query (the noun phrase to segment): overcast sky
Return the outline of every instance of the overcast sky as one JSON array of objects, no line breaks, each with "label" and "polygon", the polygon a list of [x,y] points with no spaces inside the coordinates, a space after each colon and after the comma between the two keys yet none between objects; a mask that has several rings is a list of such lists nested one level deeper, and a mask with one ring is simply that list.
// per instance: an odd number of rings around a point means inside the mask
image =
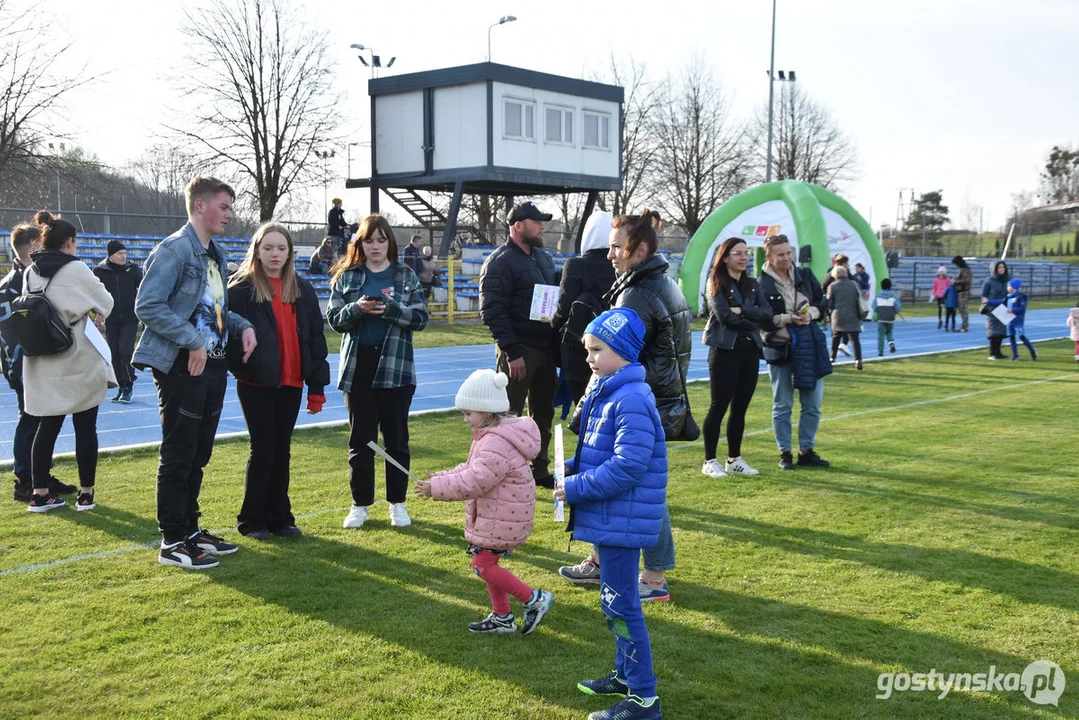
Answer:
[{"label": "overcast sky", "polygon": [[[776,69],[795,69],[801,89],[826,107],[854,142],[860,159],[858,178],[840,192],[875,226],[896,221],[898,192],[942,190],[955,224],[982,207],[986,229],[1001,225],[1015,193],[1036,190],[1039,172],[1052,145],[1079,141],[1079,97],[1073,80],[1079,54],[1079,4],[1074,0],[907,0],[897,3],[857,0],[779,0],[776,34]],[[733,101],[736,113],[747,119],[767,98],[771,11],[770,0],[734,0],[597,3],[573,2],[469,2],[301,0],[308,17],[329,31],[341,89],[341,104],[360,140],[368,140],[366,82],[371,75],[348,45],[360,42],[398,60],[383,76],[484,61],[490,24],[506,13],[519,18],[491,32],[493,61],[573,77],[590,76],[607,65],[610,54],[643,62],[656,79],[679,73],[695,51],[705,58]],[[178,104],[169,78],[183,53],[180,4],[171,0],[40,0],[38,8],[50,21],[49,32],[68,32],[75,43],[69,59],[102,76],[92,87],[71,98],[67,115],[77,142],[109,164],[122,165],[159,139],[166,107]],[[344,194],[349,211],[366,210],[367,191]],[[370,174],[354,157],[352,176]],[[341,147],[338,171],[343,178],[345,147]]]}]

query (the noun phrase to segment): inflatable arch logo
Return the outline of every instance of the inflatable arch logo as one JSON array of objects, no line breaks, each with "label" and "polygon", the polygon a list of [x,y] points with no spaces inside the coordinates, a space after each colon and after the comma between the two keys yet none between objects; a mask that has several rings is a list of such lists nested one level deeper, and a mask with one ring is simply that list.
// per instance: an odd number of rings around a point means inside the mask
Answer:
[{"label": "inflatable arch logo", "polygon": [[707,279],[716,251],[724,239],[733,236],[742,237],[750,248],[757,248],[754,261],[755,275],[764,262],[763,243],[769,235],[786,234],[795,250],[807,246],[812,248],[812,260],[806,266],[821,279],[831,266],[831,257],[840,252],[850,256],[851,267],[860,262],[871,276],[870,299],[874,296],[888,272],[881,246],[869,225],[849,203],[824,188],[804,182],[786,180],[754,187],[732,198],[710,214],[691,239],[684,256],[679,276],[682,289],[688,303],[696,314],[706,307],[703,298],[707,288]]}]

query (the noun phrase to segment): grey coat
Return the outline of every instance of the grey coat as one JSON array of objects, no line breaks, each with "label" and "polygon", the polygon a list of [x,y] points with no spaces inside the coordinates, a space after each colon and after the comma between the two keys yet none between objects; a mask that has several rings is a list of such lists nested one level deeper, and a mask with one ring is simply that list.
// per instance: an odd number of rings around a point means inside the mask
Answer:
[{"label": "grey coat", "polygon": [[860,289],[856,282],[847,278],[842,278],[836,280],[829,285],[825,295],[831,308],[831,324],[833,333],[844,333],[861,332],[861,314],[859,306]]}]

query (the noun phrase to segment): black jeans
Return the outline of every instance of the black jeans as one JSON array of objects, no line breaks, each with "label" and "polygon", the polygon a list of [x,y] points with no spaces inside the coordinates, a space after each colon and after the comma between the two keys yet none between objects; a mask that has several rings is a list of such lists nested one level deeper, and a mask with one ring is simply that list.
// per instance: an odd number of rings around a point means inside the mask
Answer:
[{"label": "black jeans", "polygon": [[992,357],[1000,358],[1004,357],[1001,351],[1001,348],[1004,337],[1002,336],[989,337],[990,353]]},{"label": "black jeans", "polygon": [[852,348],[855,361],[860,361],[862,358],[862,353],[859,332],[848,332],[846,333],[837,333],[832,335],[831,356],[834,359],[837,355],[839,346],[844,335],[848,338]]},{"label": "black jeans", "polygon": [[22,384],[18,383],[15,388],[17,399],[18,419],[13,437],[13,471],[20,482],[32,482],[32,447],[40,419],[25,412],[24,405],[24,392]]},{"label": "black jeans", "polygon": [[237,381],[236,390],[250,436],[250,453],[246,470],[243,502],[238,518],[238,530],[243,534],[265,529],[275,532],[295,524],[288,495],[290,480],[290,445],[302,398],[302,387],[266,388]]},{"label": "black jeans", "polygon": [[157,511],[159,527],[166,543],[178,542],[198,531],[199,506],[198,499],[203,477],[203,469],[210,460],[215,436],[221,413],[227,380],[225,363],[217,361],[210,361],[201,375],[192,377],[187,370],[187,352],[181,351],[170,372],[166,374],[154,369],[153,374],[158,395],[162,434],[157,482]]},{"label": "black jeans", "polygon": [[732,351],[711,347],[708,358],[711,401],[703,426],[703,431],[706,460],[714,459],[724,416],[729,405],[730,411],[727,427],[728,457],[735,458],[741,456],[741,443],[744,433],[746,412],[750,404],[757,385],[759,369],[759,357],[756,343],[749,337],[739,336]]},{"label": "black jeans", "polygon": [[[371,387],[377,367],[380,349],[362,347],[359,352],[351,391],[343,393],[350,428],[348,444],[349,479],[354,505],[367,507],[374,503],[375,471],[375,454],[366,444],[371,441],[378,442],[378,432],[381,428],[386,452],[406,468],[410,468],[408,417],[415,386],[411,385],[397,388],[375,389]],[[387,462],[385,466],[387,502],[395,504],[405,502],[409,476]]]},{"label": "black jeans", "polygon": [[[95,483],[98,454],[98,441],[96,429],[98,406],[71,415],[76,439],[76,457],[81,487],[93,487]],[[65,415],[41,417],[33,441],[31,455],[32,476],[34,489],[47,489],[55,444],[62,427]]]},{"label": "black jeans", "polygon": [[[551,426],[554,416],[553,402],[558,383],[556,363],[549,350],[520,345],[526,368],[526,377],[521,380],[510,380],[507,389],[511,411],[519,416],[523,415],[526,396],[528,402],[529,414],[538,425],[541,441],[539,453],[531,463],[534,480],[544,480],[550,476],[548,452],[551,435]],[[496,349],[496,369],[509,376],[509,358],[500,349]]]},{"label": "black jeans", "polygon": [[112,356],[112,362],[118,385],[122,388],[132,386],[134,379],[134,371],[131,365],[138,325],[138,320],[122,322],[106,322],[106,337]]}]

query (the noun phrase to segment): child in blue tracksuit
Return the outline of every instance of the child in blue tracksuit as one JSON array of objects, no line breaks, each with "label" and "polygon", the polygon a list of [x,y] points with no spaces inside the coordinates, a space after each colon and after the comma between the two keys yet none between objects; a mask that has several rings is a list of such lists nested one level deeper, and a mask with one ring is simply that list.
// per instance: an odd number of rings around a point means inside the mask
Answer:
[{"label": "child in blue tracksuit", "polygon": [[895,354],[896,346],[894,341],[893,328],[896,317],[901,311],[901,303],[899,298],[892,288],[891,279],[886,278],[881,281],[881,292],[876,295],[872,303],[872,308],[878,323],[878,357],[883,356],[884,342],[888,340],[890,352]]},{"label": "child in blue tracksuit", "polygon": [[1008,294],[1005,301],[1006,308],[1013,315],[1013,319],[1008,326],[1009,337],[1013,361],[1017,361],[1019,357],[1017,342],[1018,337],[1029,351],[1032,360],[1037,360],[1037,354],[1035,348],[1025,335],[1024,325],[1027,302],[1027,296],[1020,289],[1022,284],[1020,279],[1015,278],[1008,280]]},{"label": "child in blue tracksuit", "polygon": [[958,292],[953,284],[950,284],[945,291],[944,296],[945,316],[944,327],[945,331],[956,332],[956,316],[958,305]]},{"label": "child in blue tracksuit", "polygon": [[668,465],[663,427],[642,365],[637,360],[644,345],[645,326],[635,312],[627,308],[616,308],[600,314],[587,326],[583,339],[594,381],[582,402],[581,425],[576,455],[566,462],[566,482],[554,494],[571,505],[570,525],[575,539],[594,543],[599,556],[601,606],[616,641],[615,669],[604,678],[581,681],[577,687],[588,695],[625,695],[625,699],[607,709],[589,714],[592,720],[656,720],[662,717],[653,668],[649,636],[642,612],[638,584],[639,550],[656,545],[665,514]]}]

